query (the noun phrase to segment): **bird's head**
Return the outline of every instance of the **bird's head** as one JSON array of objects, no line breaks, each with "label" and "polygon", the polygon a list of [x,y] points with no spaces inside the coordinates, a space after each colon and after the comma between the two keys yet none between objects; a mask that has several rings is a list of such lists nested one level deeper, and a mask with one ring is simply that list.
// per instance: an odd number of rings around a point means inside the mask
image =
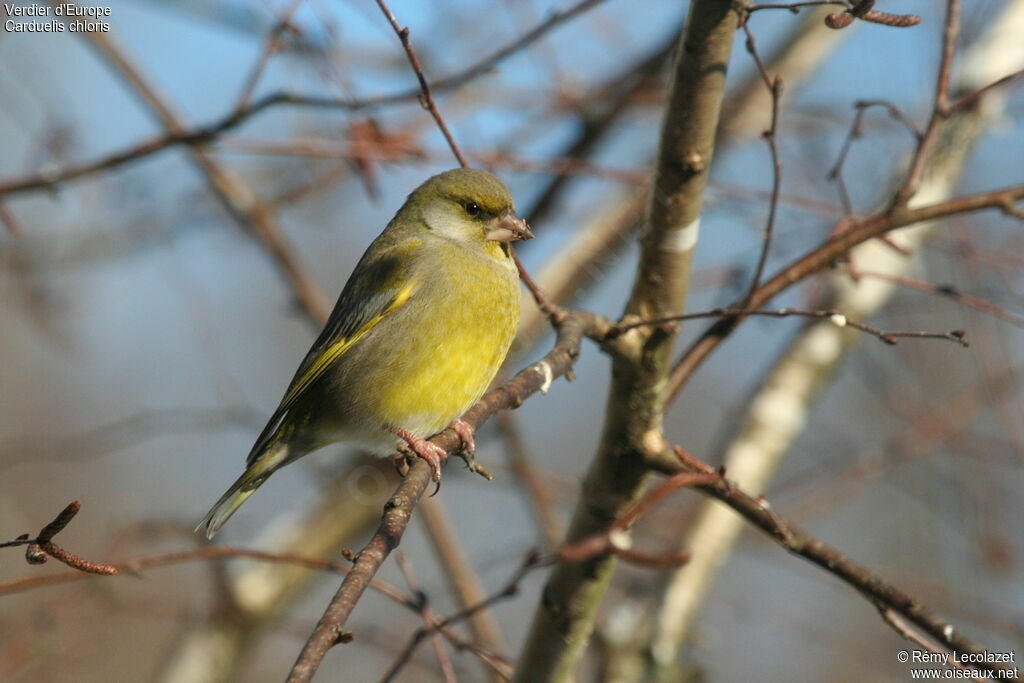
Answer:
[{"label": "bird's head", "polygon": [[[516,215],[512,200],[505,186],[493,175],[485,171],[459,168],[447,171],[430,178],[411,194],[402,211],[412,211],[418,214],[424,226],[438,236],[468,245],[485,247],[489,244],[505,247],[514,240],[529,239],[534,236],[525,221]],[[500,250],[507,254],[507,247]]]}]

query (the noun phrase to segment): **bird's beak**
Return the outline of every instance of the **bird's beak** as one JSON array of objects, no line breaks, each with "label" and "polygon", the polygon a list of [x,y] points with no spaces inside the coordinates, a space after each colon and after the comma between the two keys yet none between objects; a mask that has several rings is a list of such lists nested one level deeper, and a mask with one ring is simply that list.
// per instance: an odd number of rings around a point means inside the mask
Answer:
[{"label": "bird's beak", "polygon": [[505,211],[498,215],[492,223],[490,229],[485,236],[487,240],[506,243],[518,240],[531,240],[534,236],[527,223],[510,211]]}]

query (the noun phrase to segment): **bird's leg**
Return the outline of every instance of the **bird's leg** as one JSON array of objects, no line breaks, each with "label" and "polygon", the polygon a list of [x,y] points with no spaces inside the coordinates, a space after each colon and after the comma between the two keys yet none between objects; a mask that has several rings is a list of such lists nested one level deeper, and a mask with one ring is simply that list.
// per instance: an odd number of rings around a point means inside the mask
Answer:
[{"label": "bird's leg", "polygon": [[444,449],[428,441],[405,430],[396,428],[392,431],[401,439],[406,442],[413,453],[427,462],[432,472],[432,480],[439,485],[441,478],[441,464],[447,459],[447,454]]}]

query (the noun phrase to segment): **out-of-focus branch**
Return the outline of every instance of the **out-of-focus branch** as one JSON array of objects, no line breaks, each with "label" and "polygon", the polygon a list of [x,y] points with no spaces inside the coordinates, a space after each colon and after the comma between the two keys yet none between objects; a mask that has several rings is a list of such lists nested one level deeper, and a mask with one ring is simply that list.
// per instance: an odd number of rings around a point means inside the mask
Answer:
[{"label": "out-of-focus branch", "polygon": [[[726,505],[790,552],[807,560],[851,586],[880,610],[891,609],[944,647],[958,653],[982,653],[986,650],[982,645],[963,635],[957,628],[934,613],[921,602],[848,557],[777,514],[763,496],[755,497],[739,488],[719,471],[677,447],[671,452],[665,451],[658,456],[665,474],[696,473],[715,475],[713,481],[696,485],[697,489]],[[970,666],[980,669],[997,669],[1008,672],[1016,680],[1020,672],[1009,665],[980,661]]]},{"label": "out-of-focus branch", "polygon": [[[331,311],[329,302],[285,236],[272,209],[261,200],[234,171],[213,161],[205,144],[194,144],[188,147],[192,158],[201,170],[214,193],[229,212],[244,228],[253,232],[270,255],[276,267],[291,287],[300,302],[315,322],[322,326]],[[92,32],[85,35],[90,43],[106,60],[159,119],[170,134],[181,134],[185,129],[178,115],[116,45],[111,34]]]},{"label": "out-of-focus branch", "polygon": [[[665,42],[658,45],[644,58],[596,89],[595,95],[579,106],[579,128],[574,139],[566,146],[563,156],[582,161],[605,139],[615,126],[633,106],[638,94],[654,85],[671,57],[678,41],[679,31],[672,31]],[[527,220],[531,225],[542,221],[555,206],[569,179],[563,174],[552,179],[543,189],[525,214]]]},{"label": "out-of-focus branch", "polygon": [[939,339],[954,342],[963,347],[970,346],[965,338],[967,333],[961,329],[948,332],[914,331],[892,331],[882,330],[862,322],[850,319],[846,314],[837,309],[824,309],[812,310],[788,308],[769,310],[750,310],[742,308],[734,309],[714,309],[710,311],[686,314],[655,319],[638,321],[617,325],[613,334],[619,334],[638,327],[660,325],[681,321],[713,317],[742,316],[771,317],[775,318],[798,317],[817,319],[821,320],[826,319],[839,328],[849,327],[875,337],[889,345],[896,345],[899,338]]},{"label": "out-of-focus branch", "polygon": [[16,236],[20,236],[24,234],[20,224],[13,214],[6,205],[6,204],[0,201],[0,220],[11,234]]},{"label": "out-of-focus branch", "polygon": [[559,551],[559,556],[571,562],[580,562],[605,553],[611,553],[623,559],[638,564],[656,567],[669,567],[684,564],[689,560],[689,552],[681,552],[658,556],[645,553],[639,553],[632,548],[632,541],[627,532],[645,514],[671,493],[681,488],[691,487],[714,481],[718,475],[696,472],[683,472],[664,479],[649,491],[634,505],[604,530],[561,547]]},{"label": "out-of-focus branch", "polygon": [[937,77],[933,108],[929,120],[911,161],[910,168],[904,181],[893,197],[893,207],[904,207],[918,190],[924,171],[925,166],[936,140],[940,125],[948,116],[949,98],[951,83],[952,65],[959,29],[960,0],[948,0],[941,56]]},{"label": "out-of-focus branch", "polygon": [[[450,591],[457,599],[459,606],[464,609],[486,600],[486,594],[456,538],[456,533],[440,500],[436,498],[425,498],[420,503],[421,518],[428,531],[427,535]],[[467,620],[476,642],[489,651],[503,654],[507,649],[501,631],[492,613],[484,608],[474,612]],[[486,673],[493,681],[505,680],[495,675],[488,666]]]},{"label": "out-of-focus branch", "polygon": [[[180,145],[195,146],[212,142],[222,133],[237,127],[255,115],[281,104],[297,106],[358,111],[387,105],[417,101],[422,94],[419,87],[390,94],[362,99],[344,100],[328,97],[304,95],[283,91],[275,92],[249,102],[242,100],[239,107],[209,125],[190,128],[179,127],[96,160],[62,168],[45,168],[35,173],[13,178],[0,178],[0,195],[10,194],[54,188],[61,183],[106,170],[140,159],[169,147]],[[431,84],[433,92],[453,90],[491,72],[500,62],[531,45],[555,28],[600,4],[603,0],[583,0],[563,11],[553,13],[542,23],[480,61],[454,74],[442,78]]]},{"label": "out-of-focus branch", "polygon": [[283,37],[288,31],[294,28],[291,23],[291,19],[305,0],[291,0],[290,4],[286,6],[264,39],[264,46],[262,51],[245,82],[234,111],[243,111],[251,104],[252,97],[261,77],[274,54],[282,47]]},{"label": "out-of-focus branch", "polygon": [[[771,367],[748,402],[736,436],[725,448],[721,460],[733,481],[748,491],[764,491],[788,450],[805,427],[815,400],[829,385],[835,371],[860,337],[824,320],[807,325]],[[691,549],[691,561],[673,575],[660,602],[653,636],[642,659],[654,668],[640,671],[646,679],[672,680],[678,654],[721,567],[745,526],[743,520],[722,506],[709,502],[702,507],[682,546]],[[861,276],[857,281],[843,275],[834,276],[828,304],[865,319],[872,316],[887,304],[913,260],[872,239],[851,250],[850,258]],[[936,201],[949,195],[975,142],[988,124],[999,116],[1001,97],[986,97],[971,114],[953,116],[947,123],[925,169],[924,180],[912,202]],[[968,66],[958,90],[973,90],[1024,62],[1024,47],[1017,38],[1024,29],[1024,0],[1014,0],[963,57]],[[901,248],[915,249],[934,227],[934,223],[923,223],[893,235]]]},{"label": "out-of-focus branch", "polygon": [[[281,563],[299,566],[306,570],[313,569],[344,574],[347,570],[347,566],[343,564],[289,553],[274,553],[251,549],[211,545],[191,549],[141,557],[107,565],[114,570],[104,574],[137,573],[150,569],[198,561],[204,561],[228,558],[242,558],[274,563]],[[41,587],[74,582],[89,578],[88,574],[79,571],[28,577],[0,584],[0,594],[9,594],[30,590]]]},{"label": "out-of-focus branch", "polygon": [[[426,490],[431,477],[430,467],[421,459],[416,461],[386,505],[384,516],[376,533],[358,555],[353,566],[302,650],[288,678],[291,683],[311,680],[327,652],[336,644],[355,605],[386,558],[401,540],[417,502]],[[543,359],[520,371],[512,379],[487,393],[463,418],[474,429],[499,411],[518,406],[529,396],[548,387],[553,380],[563,375],[574,363],[584,336],[604,336],[610,328],[610,322],[588,312],[572,311],[560,323],[557,344]],[[450,454],[461,446],[461,439],[450,428],[430,440]]]},{"label": "out-of-focus branch", "polygon": [[[458,612],[447,617],[432,619],[430,623],[413,634],[406,646],[382,679],[390,682],[401,670],[407,662],[422,639],[439,631],[446,634],[450,642],[459,647],[459,643],[452,638],[447,628],[456,622],[472,618],[475,614],[492,606],[498,602],[512,598],[518,594],[522,580],[531,572],[545,564],[539,553],[531,551],[504,587],[480,601],[467,606]],[[477,646],[473,646],[474,653],[502,680],[507,680],[510,674],[509,660]]]},{"label": "out-of-focus branch", "polygon": [[[291,563],[260,563],[243,567],[227,575],[226,595],[222,595],[220,603],[201,625],[190,627],[182,636],[163,668],[160,679],[168,683],[210,683],[237,680],[246,661],[245,655],[259,643],[261,637],[276,620],[305,595],[321,576]],[[256,542],[261,546],[273,548],[285,555],[300,555],[311,558],[335,558],[340,548],[372,530],[379,518],[380,508],[398,478],[391,463],[372,455],[354,458],[321,485],[317,504],[307,513],[291,520],[276,523]]]},{"label": "out-of-focus branch", "polygon": [[544,541],[545,550],[554,550],[562,539],[562,528],[553,499],[552,493],[542,474],[534,465],[520,432],[519,425],[513,414],[505,412],[498,415],[498,424],[509,457],[509,468],[521,484],[535,518],[539,532]]},{"label": "out-of-focus branch", "polygon": [[[738,21],[737,5],[726,0],[697,0],[691,4],[684,33],[677,47],[671,89],[665,113],[654,185],[648,209],[647,226],[641,242],[641,257],[624,320],[681,314],[687,295],[691,258],[696,242],[706,173],[711,164],[727,66]],[[601,442],[586,479],[567,538],[569,544],[598,533],[624,512],[641,495],[648,471],[642,453],[661,450],[665,379],[675,334],[673,329],[656,328],[632,331],[621,338],[624,348],[613,354],[612,381]],[[614,568],[614,555],[607,553],[582,562],[559,561],[547,582],[515,674],[514,681],[569,681],[591,633],[595,615]]]},{"label": "out-of-focus branch", "polygon": [[[803,255],[779,271],[755,292],[749,303],[750,307],[763,307],[776,295],[824,268],[857,245],[895,230],[927,221],[988,209],[998,209],[1012,216],[1012,211],[1024,198],[1024,184],[996,190],[967,195],[914,208],[908,208],[892,213],[876,214],[859,221],[845,231],[831,238],[821,246]],[[673,399],[707,356],[742,323],[742,316],[723,318],[707,330],[686,350],[674,367],[669,380],[669,401]]]},{"label": "out-of-focus branch", "polygon": [[[432,629],[433,614],[427,603],[426,594],[420,589],[411,565],[405,556],[399,551],[396,559],[409,587],[413,594],[419,596],[420,612],[427,629],[431,632],[430,637],[442,676],[445,683],[455,683],[455,673],[440,633]],[[402,658],[386,673],[383,679],[386,683],[390,683],[408,658]]]},{"label": "out-of-focus branch", "polygon": [[[651,190],[645,186],[626,192],[620,197],[601,205],[591,221],[580,227],[571,241],[542,268],[535,279],[552,300],[569,305],[578,291],[599,278],[611,256],[640,225]],[[780,75],[789,85],[790,91],[807,79],[849,32],[821,31],[821,21],[826,10],[816,10],[808,14],[766,59],[769,70]],[[764,113],[770,97],[762,86],[760,75],[755,69],[749,78],[744,79],[724,101],[715,145],[719,150],[726,148],[741,137],[760,133],[767,123]],[[547,328],[546,318],[537,314],[536,307],[524,303],[514,350],[530,348]]]},{"label": "out-of-focus branch", "polygon": [[[192,549],[139,557],[107,566],[124,573],[137,575],[152,569],[194,562],[215,562],[228,559],[256,560],[258,567],[285,568],[305,576],[314,571],[344,575],[349,571],[349,564],[288,552],[267,552],[261,550],[223,546],[206,545]],[[407,594],[391,584],[375,579],[369,587],[400,605],[425,617],[426,625],[418,634],[442,634],[457,650],[468,650],[485,662],[491,671],[504,672],[509,663],[498,655],[460,637],[451,626],[498,602],[518,594],[520,580],[541,564],[537,556],[531,554],[506,586],[476,603],[451,615],[442,617],[425,608],[421,599]],[[217,648],[185,650],[191,654],[191,659],[175,659],[163,680],[178,683],[184,681],[238,680],[230,668],[224,669],[222,654],[229,651],[227,643],[219,643]],[[80,570],[29,577],[0,584],[0,595],[84,580],[91,577]],[[250,614],[234,614],[232,619],[246,619]],[[221,639],[232,636],[231,632],[220,633]],[[250,640],[242,637],[243,643]]]}]

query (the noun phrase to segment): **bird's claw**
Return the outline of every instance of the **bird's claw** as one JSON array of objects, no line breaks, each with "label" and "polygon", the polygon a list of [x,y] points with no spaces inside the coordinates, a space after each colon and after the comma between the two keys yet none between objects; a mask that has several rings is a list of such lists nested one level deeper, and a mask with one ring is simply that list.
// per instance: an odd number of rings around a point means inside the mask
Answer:
[{"label": "bird's claw", "polygon": [[408,473],[410,469],[410,457],[412,457],[411,453],[404,450],[401,450],[393,456],[393,463],[396,470],[400,476],[404,478]]},{"label": "bird's claw", "polygon": [[447,458],[447,451],[433,443],[404,430],[395,430],[396,435],[408,444],[410,450],[417,456],[422,459],[430,466],[432,474],[431,479],[438,485],[435,494],[440,487],[441,473],[441,465]]},{"label": "bird's claw", "polygon": [[460,418],[455,420],[450,424],[450,428],[459,436],[462,444],[461,449],[462,452],[471,456],[475,454],[476,449],[474,429],[466,422]]},{"label": "bird's claw", "polygon": [[461,419],[456,419],[450,424],[450,428],[460,437],[461,443],[461,449],[456,454],[465,462],[468,469],[472,472],[480,475],[490,481],[494,478],[492,474],[476,462],[475,457],[476,447],[474,429],[468,423]]}]

